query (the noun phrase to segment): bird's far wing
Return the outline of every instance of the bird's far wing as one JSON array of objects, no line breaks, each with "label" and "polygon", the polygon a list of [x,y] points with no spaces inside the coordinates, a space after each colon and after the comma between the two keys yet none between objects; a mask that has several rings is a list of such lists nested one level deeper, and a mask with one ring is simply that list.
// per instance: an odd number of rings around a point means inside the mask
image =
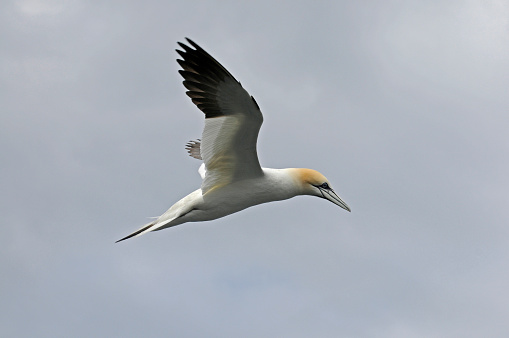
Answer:
[{"label": "bird's far wing", "polygon": [[196,141],[189,141],[186,145],[186,150],[188,151],[189,155],[190,156],[196,159],[202,160],[202,158],[200,152],[200,144],[201,140],[199,139]]},{"label": "bird's far wing", "polygon": [[[189,141],[186,145],[186,149],[191,157],[201,160],[202,160],[202,158],[200,152],[200,148],[201,140],[199,139],[196,141]],[[206,172],[205,163],[202,163],[198,170],[199,173],[203,181],[204,178],[205,179]]]},{"label": "bird's far wing", "polygon": [[259,130],[263,121],[263,116],[255,100],[227,70],[209,54],[188,38],[188,42],[194,49],[180,42],[178,43],[183,50],[176,50],[184,60],[176,60],[184,70],[178,71],[184,79],[183,84],[188,89],[186,93],[197,107],[205,113],[205,123],[200,148],[200,154],[206,166],[206,175],[202,185],[202,190],[204,194],[213,188],[227,184],[234,181],[252,178],[263,175],[257,156],[256,145]]}]

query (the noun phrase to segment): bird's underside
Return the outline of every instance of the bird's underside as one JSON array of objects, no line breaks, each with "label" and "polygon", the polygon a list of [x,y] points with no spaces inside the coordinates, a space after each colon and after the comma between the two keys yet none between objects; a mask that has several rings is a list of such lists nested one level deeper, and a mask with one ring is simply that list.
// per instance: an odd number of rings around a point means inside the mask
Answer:
[{"label": "bird's underside", "polygon": [[258,160],[256,145],[260,128],[264,118],[256,101],[222,65],[203,49],[191,40],[187,38],[188,45],[178,42],[182,50],[176,50],[182,58],[176,60],[182,68],[179,72],[184,79],[183,83],[192,102],[204,113],[205,123],[201,138],[185,145],[189,155],[203,162],[199,170],[202,180],[201,187],[178,201],[161,216],[119,241],[169,227],[188,222],[206,221],[216,219],[258,204],[290,198],[297,195],[312,195],[327,199],[349,211],[348,207],[330,187],[326,178],[318,172],[310,169],[270,169],[261,167]]}]

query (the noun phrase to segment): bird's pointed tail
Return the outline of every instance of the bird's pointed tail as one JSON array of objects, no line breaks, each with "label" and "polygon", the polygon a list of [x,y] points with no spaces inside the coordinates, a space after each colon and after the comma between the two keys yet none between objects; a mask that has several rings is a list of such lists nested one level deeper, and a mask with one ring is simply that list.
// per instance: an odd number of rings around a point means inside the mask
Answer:
[{"label": "bird's pointed tail", "polygon": [[168,223],[179,217],[177,217],[173,216],[160,222],[160,218],[157,219],[152,222],[145,225],[136,231],[125,237],[115,242],[116,243],[120,242],[133,237],[139,236],[147,232],[159,230],[163,229],[167,227],[168,227]]},{"label": "bird's pointed tail", "polygon": [[115,243],[117,243],[125,240],[136,236],[141,234],[146,231],[149,231],[150,228],[156,224],[156,220],[152,222],[147,224],[143,226],[143,227],[136,231],[123,238],[116,241]]}]

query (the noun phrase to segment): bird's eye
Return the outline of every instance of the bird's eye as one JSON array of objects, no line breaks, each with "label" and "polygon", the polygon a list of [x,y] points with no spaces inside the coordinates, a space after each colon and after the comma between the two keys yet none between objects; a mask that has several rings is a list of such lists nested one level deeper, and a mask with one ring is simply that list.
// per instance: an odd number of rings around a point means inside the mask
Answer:
[{"label": "bird's eye", "polygon": [[330,189],[330,188],[327,182],[324,182],[321,186],[321,188],[326,189]]}]

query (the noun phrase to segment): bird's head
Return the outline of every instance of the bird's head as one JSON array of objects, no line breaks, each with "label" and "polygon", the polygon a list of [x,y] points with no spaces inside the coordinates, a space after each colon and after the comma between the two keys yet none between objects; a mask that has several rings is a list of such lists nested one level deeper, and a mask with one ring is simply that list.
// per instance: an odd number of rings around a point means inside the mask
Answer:
[{"label": "bird's head", "polygon": [[301,169],[295,169],[294,174],[298,182],[301,184],[302,194],[315,196],[323,198],[328,200],[346,210],[350,212],[351,210],[345,202],[335,193],[326,177],[316,170],[300,168]]}]

